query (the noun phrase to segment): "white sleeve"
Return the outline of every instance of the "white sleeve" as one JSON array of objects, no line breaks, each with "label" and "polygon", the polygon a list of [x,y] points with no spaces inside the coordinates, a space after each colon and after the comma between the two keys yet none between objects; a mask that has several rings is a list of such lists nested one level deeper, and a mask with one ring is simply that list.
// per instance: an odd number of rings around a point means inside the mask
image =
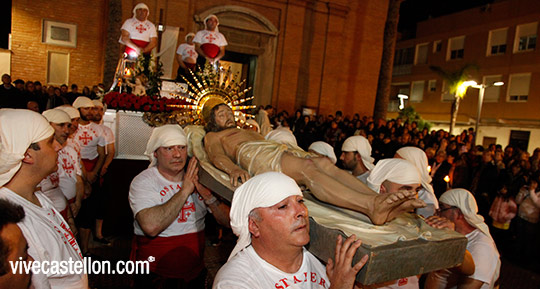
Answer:
[{"label": "white sleeve", "polygon": [[228,43],[224,35],[220,33],[218,33],[219,35],[218,46],[222,47],[223,46],[227,46],[228,44]]},{"label": "white sleeve", "polygon": [[497,267],[499,263],[498,257],[495,253],[493,248],[487,244],[478,242],[473,244],[469,250],[472,256],[475,263],[475,270],[474,274],[469,276],[469,278],[475,279],[491,285],[492,279],[497,270]]},{"label": "white sleeve", "polygon": [[129,32],[130,20],[132,18],[128,19],[123,23],[123,24],[121,28],[121,30],[125,30]]},{"label": "white sleeve", "polygon": [[159,37],[157,35],[157,31],[155,26],[152,22],[151,24],[151,28],[149,32],[150,32],[150,40],[151,38],[155,38]]},{"label": "white sleeve", "polygon": [[129,196],[129,200],[130,206],[133,212],[134,218],[138,212],[144,209],[148,208],[153,207],[160,204],[158,199],[154,198],[152,192],[154,192],[156,188],[153,188],[153,181],[149,178],[145,176],[148,174],[142,174],[147,171],[145,171],[139,175],[135,177],[130,186]]},{"label": "white sleeve", "polygon": [[180,54],[181,55],[182,54],[181,47],[182,49],[182,44],[180,44],[177,49],[176,52],[176,54]]},{"label": "white sleeve", "polygon": [[200,31],[198,31],[194,37],[193,42],[196,43],[200,43],[198,44],[202,43],[202,40],[204,31],[202,30]]},{"label": "white sleeve", "polygon": [[105,139],[107,145],[110,144],[115,143],[115,140],[114,135],[112,131],[109,127],[103,126],[103,130]]}]

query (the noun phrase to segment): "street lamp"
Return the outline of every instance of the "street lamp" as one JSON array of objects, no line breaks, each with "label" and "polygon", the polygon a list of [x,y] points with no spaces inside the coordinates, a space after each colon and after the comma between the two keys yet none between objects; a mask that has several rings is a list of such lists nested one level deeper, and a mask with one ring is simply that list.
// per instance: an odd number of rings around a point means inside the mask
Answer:
[{"label": "street lamp", "polygon": [[408,99],[408,96],[404,94],[398,94],[397,96],[400,100],[400,102],[399,109],[402,110],[405,108],[404,101],[406,99]]},{"label": "street lamp", "polygon": [[491,84],[478,84],[474,81],[467,81],[462,84],[465,88],[465,89],[470,86],[471,87],[479,89],[478,104],[476,121],[475,126],[475,139],[474,143],[476,144],[480,119],[482,106],[483,104],[483,100],[486,87],[487,88],[494,86],[501,86],[505,83],[501,81],[495,82]]}]

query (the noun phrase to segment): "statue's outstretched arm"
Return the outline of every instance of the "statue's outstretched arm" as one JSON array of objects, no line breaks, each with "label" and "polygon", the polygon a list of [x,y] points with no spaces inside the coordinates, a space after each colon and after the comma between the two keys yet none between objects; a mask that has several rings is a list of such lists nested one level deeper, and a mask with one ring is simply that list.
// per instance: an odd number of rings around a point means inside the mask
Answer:
[{"label": "statue's outstretched arm", "polygon": [[223,146],[219,137],[216,133],[208,133],[205,137],[205,149],[208,155],[209,160],[214,166],[223,171],[229,174],[230,179],[231,183],[235,187],[239,185],[238,181],[239,177],[241,181],[244,182],[250,177],[248,172],[244,170],[234,163],[224,151]]}]

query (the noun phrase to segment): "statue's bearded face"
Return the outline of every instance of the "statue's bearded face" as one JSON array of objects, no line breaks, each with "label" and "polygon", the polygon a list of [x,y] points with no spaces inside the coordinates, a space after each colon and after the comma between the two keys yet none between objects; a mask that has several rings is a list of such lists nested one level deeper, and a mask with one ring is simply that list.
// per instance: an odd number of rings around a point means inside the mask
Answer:
[{"label": "statue's bearded face", "polygon": [[222,128],[220,129],[231,128],[236,127],[236,123],[235,120],[234,115],[230,107],[226,105],[220,105],[216,111],[214,112],[215,120],[217,127]]}]

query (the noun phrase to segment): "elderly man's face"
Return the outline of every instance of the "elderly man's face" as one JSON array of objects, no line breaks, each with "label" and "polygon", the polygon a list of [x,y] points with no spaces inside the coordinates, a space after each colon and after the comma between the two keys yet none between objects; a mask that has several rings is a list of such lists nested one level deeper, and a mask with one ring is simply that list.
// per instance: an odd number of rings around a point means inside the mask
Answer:
[{"label": "elderly man's face", "polygon": [[345,169],[350,170],[351,170],[355,169],[358,163],[357,158],[357,153],[355,152],[347,152],[343,151],[340,157],[340,159]]},{"label": "elderly man's face", "polygon": [[232,128],[236,126],[236,121],[235,123],[234,115],[231,109],[231,108],[226,105],[221,105],[215,112],[215,120],[218,127],[223,128]]},{"label": "elderly man's face", "polygon": [[183,145],[174,145],[176,146],[162,147],[158,148],[154,153],[154,157],[156,157],[157,161],[157,165],[159,170],[168,174],[174,175],[180,173],[184,169],[187,159],[187,146]]},{"label": "elderly man's face", "polygon": [[385,180],[381,186],[380,193],[382,194],[386,193],[407,192],[413,192],[417,193],[421,189],[421,185],[420,183],[414,184],[400,184]]},{"label": "elderly man's face", "polygon": [[265,208],[257,208],[261,220],[256,220],[258,231],[251,238],[259,238],[261,244],[268,246],[288,247],[287,246],[301,247],[310,242],[309,229],[308,210],[304,203],[302,196],[295,195],[285,199],[273,206]]},{"label": "elderly man's face", "polygon": [[[28,255],[27,251],[28,247],[27,242],[18,226],[15,224],[6,224],[1,232],[0,237],[5,245],[9,247],[8,255],[6,257],[6,263],[11,261],[16,262],[18,261],[29,262],[35,261],[32,257]],[[30,284],[32,273],[28,274],[14,274],[8,267],[7,273],[0,277],[0,288],[28,288]]]},{"label": "elderly man's face", "polygon": [[55,132],[54,136],[55,136],[56,141],[61,144],[64,144],[69,134],[71,123],[62,123],[58,124],[54,123],[50,123],[53,128],[54,128]]}]

